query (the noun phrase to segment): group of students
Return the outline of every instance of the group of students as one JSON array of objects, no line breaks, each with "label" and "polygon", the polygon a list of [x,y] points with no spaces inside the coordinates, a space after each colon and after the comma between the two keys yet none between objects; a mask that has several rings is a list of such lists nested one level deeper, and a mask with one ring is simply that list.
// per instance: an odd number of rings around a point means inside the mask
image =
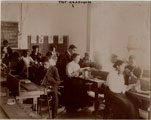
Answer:
[{"label": "group of students", "polygon": [[[83,78],[78,77],[83,73],[81,67],[92,67],[97,69],[97,65],[89,60],[89,53],[86,53],[84,58],[80,60],[80,55],[76,53],[77,47],[74,45],[70,45],[65,53],[59,55],[55,47],[52,47],[50,51],[43,57],[39,50],[39,46],[33,46],[33,52],[29,55],[27,50],[24,50],[21,57],[16,53],[17,52],[13,53],[11,48],[8,45],[8,40],[3,40],[3,46],[1,51],[2,55],[1,60],[2,58],[1,65],[5,65],[5,67],[9,66],[10,67],[9,63],[13,62],[16,64],[12,67],[14,70],[14,74],[17,74],[24,78],[28,78],[34,82],[39,85],[48,86],[54,86],[55,90],[52,95],[53,97],[53,118],[57,117],[57,112],[58,104],[61,103],[65,106],[68,111],[71,111],[80,107],[82,108],[86,106],[90,105],[91,101],[92,101],[91,97],[87,93],[87,89],[82,79]],[[121,116],[125,118],[138,118],[138,112],[133,104],[125,94],[125,91],[129,89],[129,87],[125,86],[131,84],[128,82],[134,79],[137,81],[141,74],[141,70],[136,66],[135,61],[135,57],[130,55],[127,66],[123,66],[125,65],[123,61],[117,59],[117,55],[112,55],[112,61],[113,67],[109,74],[107,78],[106,85],[108,88],[107,97],[112,101],[118,106],[122,106],[120,109]],[[64,86],[64,90],[60,91],[62,95],[58,101],[58,96],[57,91],[60,84]]]}]

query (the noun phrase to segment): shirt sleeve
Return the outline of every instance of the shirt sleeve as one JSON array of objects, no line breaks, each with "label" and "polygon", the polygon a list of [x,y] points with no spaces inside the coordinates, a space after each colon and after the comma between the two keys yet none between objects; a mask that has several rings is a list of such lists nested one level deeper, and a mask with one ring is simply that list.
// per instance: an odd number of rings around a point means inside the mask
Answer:
[{"label": "shirt sleeve", "polygon": [[71,65],[69,64],[67,64],[66,69],[66,73],[68,77],[72,77],[73,70]]}]

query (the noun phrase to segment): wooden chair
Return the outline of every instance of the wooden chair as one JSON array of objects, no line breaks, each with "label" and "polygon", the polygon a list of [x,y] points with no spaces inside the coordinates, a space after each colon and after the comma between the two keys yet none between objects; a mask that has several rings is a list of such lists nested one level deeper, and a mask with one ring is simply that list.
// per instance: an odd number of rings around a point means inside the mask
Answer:
[{"label": "wooden chair", "polygon": [[47,103],[48,110],[49,114],[49,120],[51,117],[50,118],[51,114],[50,109],[51,109],[50,105],[51,107],[50,102],[52,101],[52,97],[49,93],[51,92],[51,90],[47,88],[45,88],[45,92],[43,96],[42,94],[38,99],[38,109],[37,110],[41,116],[42,118],[42,113],[41,115],[42,111],[42,107],[43,103]]}]

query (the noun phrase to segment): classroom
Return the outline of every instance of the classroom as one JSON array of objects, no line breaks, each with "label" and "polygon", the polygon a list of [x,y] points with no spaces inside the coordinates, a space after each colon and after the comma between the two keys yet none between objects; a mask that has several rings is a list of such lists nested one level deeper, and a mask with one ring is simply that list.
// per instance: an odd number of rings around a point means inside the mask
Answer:
[{"label": "classroom", "polygon": [[150,62],[150,47],[151,13],[151,1],[1,1],[1,49],[0,66],[1,70],[0,91],[0,119],[150,119],[150,75],[151,71]]}]

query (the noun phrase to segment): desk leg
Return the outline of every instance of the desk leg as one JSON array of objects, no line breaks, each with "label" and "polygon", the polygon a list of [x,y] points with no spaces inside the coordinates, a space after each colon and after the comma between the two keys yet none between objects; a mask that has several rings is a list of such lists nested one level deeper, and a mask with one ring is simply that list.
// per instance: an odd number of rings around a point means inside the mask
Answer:
[{"label": "desk leg", "polygon": [[37,111],[37,97],[34,97],[33,100],[33,110]]},{"label": "desk leg", "polygon": [[18,102],[19,100],[19,104],[23,104],[23,99],[19,99]]},{"label": "desk leg", "polygon": [[95,92],[95,99],[94,110],[95,108],[94,114],[97,115],[98,113],[99,106],[98,97],[98,92]]}]

